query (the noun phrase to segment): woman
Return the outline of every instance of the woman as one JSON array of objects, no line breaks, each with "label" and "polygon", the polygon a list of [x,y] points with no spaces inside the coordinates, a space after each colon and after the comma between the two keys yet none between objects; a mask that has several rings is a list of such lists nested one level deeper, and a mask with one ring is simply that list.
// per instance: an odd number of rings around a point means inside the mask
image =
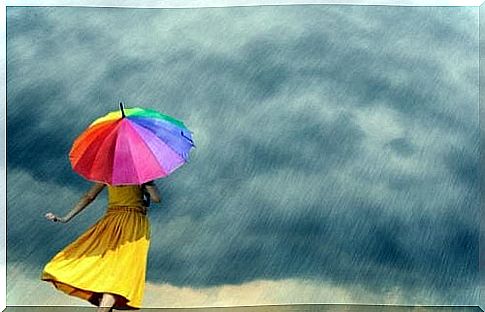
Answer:
[{"label": "woman", "polygon": [[112,309],[136,310],[140,309],[144,291],[147,258],[150,240],[150,226],[147,214],[150,199],[158,204],[161,200],[155,182],[151,181],[142,185],[132,185],[112,186],[96,182],[65,217],[59,217],[49,212],[45,216],[49,221],[65,223],[69,221],[91,203],[106,186],[108,190],[108,207],[105,215],[94,224],[77,239],[66,247],[51,259],[44,268],[41,276],[42,280],[52,282],[56,288],[68,294],[88,301],[98,307],[96,311],[112,311]]}]

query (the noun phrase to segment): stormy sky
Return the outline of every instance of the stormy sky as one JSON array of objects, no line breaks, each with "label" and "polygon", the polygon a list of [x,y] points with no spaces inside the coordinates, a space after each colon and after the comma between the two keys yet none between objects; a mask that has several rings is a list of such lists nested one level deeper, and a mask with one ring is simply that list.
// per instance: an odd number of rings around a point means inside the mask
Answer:
[{"label": "stormy sky", "polygon": [[[191,154],[190,162],[165,179],[157,180],[163,203],[151,207],[152,238],[146,280],[151,286],[145,303],[155,305],[157,294],[192,298],[209,289],[224,289],[227,299],[244,296],[249,303],[295,301],[328,302],[321,289],[330,289],[349,302],[439,304],[474,304],[478,303],[479,217],[478,30],[478,8],[468,7],[420,7],[300,5],[284,6],[181,9],[156,9],[8,7],[7,17],[7,304],[43,304],[57,294],[51,285],[37,280],[46,262],[105,213],[106,193],[67,225],[55,224],[43,219],[44,212],[67,213],[91,184],[71,170],[68,155],[73,140],[95,119],[118,108],[118,103],[155,109],[183,121],[193,132],[197,147]],[[26,298],[21,283],[30,283],[30,290],[48,295]],[[265,297],[251,297],[252,291],[272,287]],[[207,296],[192,302],[213,305],[214,297]],[[283,296],[291,293],[302,294],[298,297]]]}]

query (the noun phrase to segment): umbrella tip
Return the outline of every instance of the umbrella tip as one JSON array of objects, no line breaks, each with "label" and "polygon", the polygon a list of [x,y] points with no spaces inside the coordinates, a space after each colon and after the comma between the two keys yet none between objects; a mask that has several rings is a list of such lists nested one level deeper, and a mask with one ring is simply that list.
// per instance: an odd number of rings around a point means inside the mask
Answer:
[{"label": "umbrella tip", "polygon": [[122,102],[120,102],[120,109],[122,114],[122,118],[125,118],[125,115]]}]

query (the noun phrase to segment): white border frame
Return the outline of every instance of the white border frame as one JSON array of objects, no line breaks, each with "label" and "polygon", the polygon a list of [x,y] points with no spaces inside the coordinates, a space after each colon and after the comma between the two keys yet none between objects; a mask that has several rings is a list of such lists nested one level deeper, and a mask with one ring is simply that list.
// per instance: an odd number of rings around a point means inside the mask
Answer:
[{"label": "white border frame", "polygon": [[2,106],[4,134],[2,145],[3,147],[3,165],[1,185],[0,190],[4,190],[0,194],[1,201],[0,209],[3,213],[0,222],[0,248],[2,256],[0,256],[0,309],[3,311],[6,307],[6,200],[6,170],[7,166],[6,161],[6,125],[6,6],[55,6],[112,7],[135,8],[189,8],[212,7],[255,6],[280,5],[323,4],[358,5],[381,5],[404,6],[481,6],[485,0],[333,0],[335,1],[303,0],[157,0],[39,0],[0,0],[1,5],[0,16],[0,34],[1,38],[0,47],[0,78],[1,82],[0,91],[0,102]]}]

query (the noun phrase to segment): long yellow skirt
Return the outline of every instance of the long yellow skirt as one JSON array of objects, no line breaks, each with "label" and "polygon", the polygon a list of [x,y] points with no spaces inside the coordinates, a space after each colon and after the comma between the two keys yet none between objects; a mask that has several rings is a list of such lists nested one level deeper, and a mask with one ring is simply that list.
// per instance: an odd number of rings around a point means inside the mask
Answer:
[{"label": "long yellow skirt", "polygon": [[53,257],[45,266],[41,275],[41,280],[52,282],[57,289],[67,294],[86,300],[92,304],[98,306],[103,293],[110,293],[115,295],[116,301],[113,308],[123,310],[137,310],[141,308],[144,291],[148,251],[150,242],[150,225],[147,215],[147,207],[108,207],[106,214],[78,238]]}]

